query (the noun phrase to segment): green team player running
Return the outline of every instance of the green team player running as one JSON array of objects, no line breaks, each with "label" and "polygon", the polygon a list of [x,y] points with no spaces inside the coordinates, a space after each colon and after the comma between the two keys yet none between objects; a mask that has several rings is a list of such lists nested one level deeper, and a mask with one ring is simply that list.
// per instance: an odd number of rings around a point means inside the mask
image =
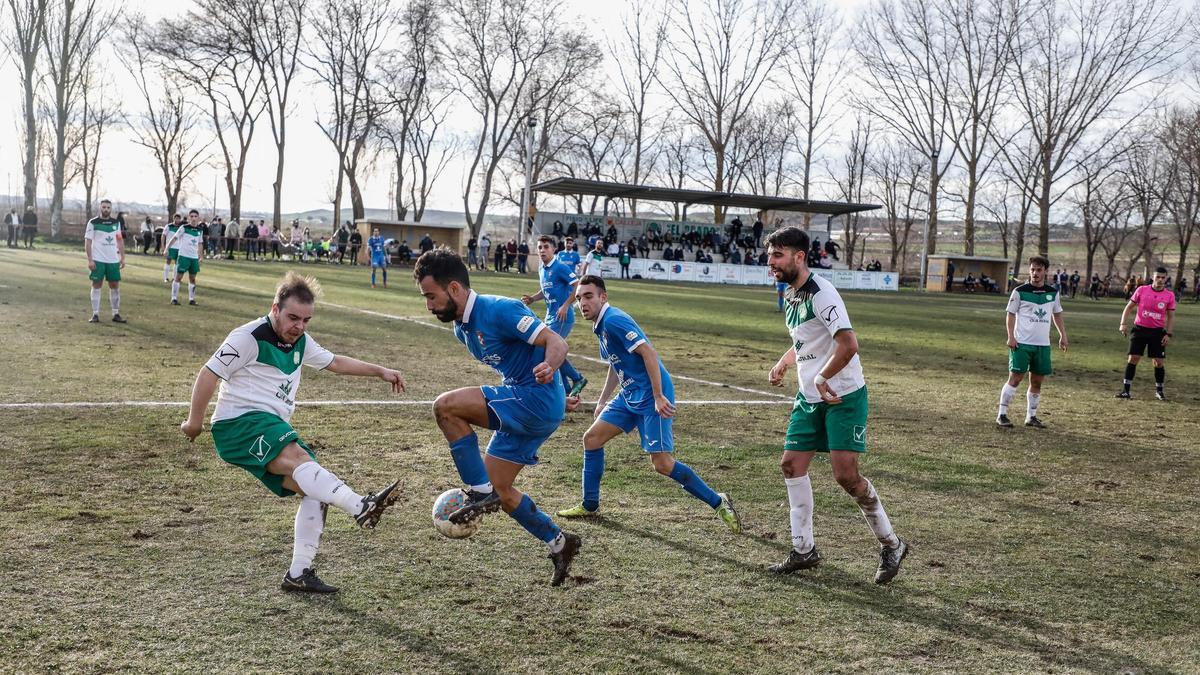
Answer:
[{"label": "green team player running", "polygon": [[317,462],[314,454],[289,423],[299,388],[302,364],[340,374],[377,377],[390,384],[393,392],[404,392],[405,384],[401,372],[328,352],[306,333],[321,288],[315,279],[288,272],[277,288],[270,313],[234,329],[200,371],[193,387],[189,417],[179,427],[191,441],[200,434],[207,407],[220,381],[220,389],[211,428],[218,457],[249,472],[280,498],[299,493],[302,499],[294,521],[295,535],[292,563],[281,584],[284,591],[331,593],[339,590],[318,578],[312,565],[324,526],[326,505],[332,505],[348,513],[363,528],[374,528],[384,510],[399,498],[396,481],[375,494],[361,496]]},{"label": "green team player running", "polygon": [[858,343],[841,296],[831,282],[811,273],[806,263],[810,237],[798,227],[784,227],[767,236],[769,270],[778,282],[787,283],[784,318],[793,344],[769,372],[770,384],[781,387],[788,367],[796,364],[799,386],[786,435],[781,466],[788,495],[793,548],[786,560],[769,568],[780,575],[817,566],[822,561],[813,538],[813,497],[808,470],[817,452],[829,454],[835,480],[856,502],[881,546],[880,561],[874,580],[878,585],[891,581],[897,574],[910,546],[897,536],[872,483],[859,473],[858,456],[866,451],[868,408],[867,390],[858,353]]},{"label": "green team player running", "polygon": [[1046,427],[1037,416],[1043,379],[1052,373],[1050,338],[1051,322],[1057,328],[1059,335],[1058,347],[1066,352],[1068,341],[1062,315],[1063,311],[1059,288],[1045,283],[1049,260],[1040,254],[1029,258],[1029,282],[1018,286],[1011,292],[1006,315],[1007,345],[1009,349],[1009,378],[1002,388],[996,423],[1001,429],[1014,427],[1007,414],[1010,403],[1026,373],[1030,374],[1027,396],[1027,411],[1025,426],[1042,429]]},{"label": "green team player running", "polygon": [[180,284],[185,273],[189,276],[188,294],[189,298],[189,305],[198,305],[195,298],[196,286],[196,279],[200,269],[200,252],[203,242],[206,225],[200,221],[199,213],[195,208],[189,211],[187,223],[178,229],[167,241],[168,251],[177,251],[175,276],[171,288],[171,305],[179,305],[178,294]]},{"label": "green team player running", "polygon": [[85,231],[85,252],[88,260],[89,276],[91,283],[91,303],[92,313],[88,323],[99,323],[99,309],[103,281],[108,280],[110,304],[112,311],[112,321],[116,323],[127,323],[119,312],[120,299],[119,284],[121,277],[121,270],[125,265],[125,247],[119,222],[111,216],[111,202],[106,199],[100,202],[100,215],[87,223]]}]

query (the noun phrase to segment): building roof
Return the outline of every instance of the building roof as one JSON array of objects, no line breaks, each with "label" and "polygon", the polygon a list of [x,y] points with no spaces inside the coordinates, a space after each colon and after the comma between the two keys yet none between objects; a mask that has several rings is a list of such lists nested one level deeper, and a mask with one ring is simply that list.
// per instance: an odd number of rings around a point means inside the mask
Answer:
[{"label": "building roof", "polygon": [[354,221],[357,223],[376,225],[398,226],[414,228],[445,229],[452,229],[459,230],[466,229],[466,223],[442,223],[420,222],[402,221],[368,218],[364,218]]},{"label": "building roof", "polygon": [[530,187],[532,191],[552,194],[601,196],[607,199],[636,199],[644,201],[683,203],[687,205],[698,204],[766,210],[791,211],[835,216],[882,208],[878,205],[821,201],[726,192],[668,188],[563,177],[559,177],[537,183]]},{"label": "building roof", "polygon": [[975,256],[948,254],[931,254],[926,257],[933,258],[982,262],[1002,262],[1007,263],[1012,261],[1003,257]]}]

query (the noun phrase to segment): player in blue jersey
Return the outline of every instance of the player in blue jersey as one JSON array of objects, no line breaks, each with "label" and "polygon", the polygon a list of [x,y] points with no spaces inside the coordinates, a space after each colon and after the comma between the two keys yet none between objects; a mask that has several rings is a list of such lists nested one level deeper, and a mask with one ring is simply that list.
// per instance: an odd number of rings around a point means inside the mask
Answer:
[{"label": "player in blue jersey", "polygon": [[[576,275],[567,263],[559,259],[556,255],[554,238],[548,235],[543,235],[538,238],[537,252],[543,264],[540,273],[541,290],[533,295],[522,295],[522,302],[527,306],[539,300],[546,300],[546,313],[544,321],[547,327],[564,339],[568,337],[575,323],[575,314],[574,310]],[[560,368],[569,396],[578,396],[588,382],[573,366],[568,360],[564,360]]]},{"label": "player in blue jersey", "polygon": [[[672,423],[676,410],[672,380],[656,351],[638,324],[625,312],[608,304],[605,282],[596,274],[581,278],[576,292],[583,316],[593,322],[593,331],[598,337],[601,357],[610,363],[607,379],[597,403],[594,422],[584,435],[583,502],[578,506],[558,512],[558,516],[571,518],[590,516],[599,513],[600,483],[604,470],[604,445],[621,434],[637,429],[643,450],[648,453],[657,472],[678,482],[685,491],[709,505],[734,533],[741,532],[740,520],[728,495],[715,492],[688,466],[674,458]],[[573,396],[568,402],[569,409],[574,409],[580,401]],[[610,401],[609,397],[619,387],[621,392]]]},{"label": "player in blue jersey", "polygon": [[[503,378],[502,385],[466,387],[441,394],[434,402],[434,416],[448,443],[461,480],[469,487],[467,505],[448,516],[451,522],[463,523],[501,508],[529,532],[549,546],[554,566],[552,585],[561,585],[582,543],[579,536],[561,531],[549,516],[540,510],[529,496],[512,486],[523,467],[538,463],[537,450],[558,427],[565,415],[565,392],[557,370],[567,355],[567,343],[542,323],[527,307],[515,299],[478,294],[471,289],[467,266],[457,254],[447,249],[436,249],[420,255],[413,273],[428,310],[444,323],[454,323],[454,334],[477,360],[494,368]],[[494,430],[485,458],[481,458],[475,426]]]},{"label": "player in blue jersey", "polygon": [[558,259],[567,264],[569,269],[574,273],[578,274],[581,261],[581,257],[576,248],[574,237],[567,237],[565,241],[565,249],[557,254]]},{"label": "player in blue jersey", "polygon": [[784,294],[788,287],[788,284],[783,282],[776,282],[775,286],[777,294],[777,312],[782,313],[784,310]]},{"label": "player in blue jersey", "polygon": [[371,287],[376,288],[376,269],[382,269],[382,281],[385,289],[387,286],[387,268],[388,264],[387,255],[385,249],[385,239],[381,236],[379,228],[374,228],[372,234],[367,243],[371,261]]}]

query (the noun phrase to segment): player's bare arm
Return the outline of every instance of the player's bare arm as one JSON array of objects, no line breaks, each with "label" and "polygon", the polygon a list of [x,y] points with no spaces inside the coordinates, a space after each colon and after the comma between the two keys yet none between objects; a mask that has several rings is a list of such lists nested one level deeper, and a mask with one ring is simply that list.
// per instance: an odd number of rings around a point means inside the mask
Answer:
[{"label": "player's bare arm", "polygon": [[1059,343],[1059,348],[1063,351],[1067,350],[1069,342],[1065,329],[1065,325],[1062,312],[1053,314],[1052,320],[1060,336]]},{"label": "player's bare arm", "polygon": [[1123,309],[1118,329],[1122,335],[1127,335],[1127,325],[1128,317],[1131,311],[1135,311],[1136,305],[1133,301],[1128,301],[1124,309]]},{"label": "player's bare arm", "polygon": [[1168,345],[1173,335],[1173,329],[1175,310],[1171,309],[1166,310],[1165,333],[1162,339],[1162,344],[1164,347]]},{"label": "player's bare arm", "polygon": [[790,366],[795,364],[796,360],[796,354],[793,346],[782,356],[771,370],[768,378],[771,385],[778,386],[782,386],[784,377]]},{"label": "player's bare arm", "polygon": [[576,301],[577,289],[577,284],[571,286],[571,292],[556,312],[556,317],[559,322],[562,322],[566,320],[568,315]]},{"label": "player's bare arm", "polygon": [[539,290],[538,292],[532,295],[525,294],[521,296],[521,301],[527,306],[544,299],[544,295],[543,291]]},{"label": "player's bare arm", "polygon": [[393,393],[406,392],[406,384],[400,371],[341,355],[337,355],[326,369],[337,374],[370,377],[377,377],[391,384]]},{"label": "player's bare arm", "polygon": [[181,431],[192,441],[203,431],[203,422],[207,408],[218,386],[219,379],[208,367],[201,367],[194,384],[191,397],[191,403],[188,417],[180,426]]},{"label": "player's bare arm", "polygon": [[533,371],[536,381],[540,384],[545,384],[551,382],[555,371],[561,366],[567,355],[568,347],[566,341],[550,330],[544,329],[538,333],[532,344],[543,347],[545,351],[545,357],[543,362],[534,367]]},{"label": "player's bare arm", "polygon": [[854,330],[841,330],[834,337],[836,345],[834,352],[818,374],[814,377],[814,383],[823,400],[831,404],[841,403],[841,397],[829,387],[826,380],[835,376],[845,367],[858,352],[859,348]]},{"label": "player's bare arm", "polygon": [[85,253],[87,258],[89,271],[95,271],[95,262],[92,255],[92,239],[84,239],[85,249]]},{"label": "player's bare arm", "polygon": [[1006,344],[1011,349],[1015,349],[1019,346],[1015,335],[1015,329],[1017,317],[1016,314],[1010,313],[1006,313],[1006,327],[1007,335]]},{"label": "player's bare arm", "polygon": [[119,266],[122,270],[125,266],[125,245],[123,236],[119,231],[116,238],[119,257]]},{"label": "player's bare arm", "polygon": [[643,342],[635,351],[643,360],[655,400],[655,409],[662,418],[671,418],[675,414],[676,408],[663,393],[662,388],[661,372],[659,368],[659,356],[655,349],[647,342]]}]

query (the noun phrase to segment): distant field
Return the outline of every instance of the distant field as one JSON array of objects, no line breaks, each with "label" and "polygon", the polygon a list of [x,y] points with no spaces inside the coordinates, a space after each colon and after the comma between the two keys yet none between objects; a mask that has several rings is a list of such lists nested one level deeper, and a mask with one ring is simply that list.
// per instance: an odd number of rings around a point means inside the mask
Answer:
[{"label": "distant field", "polygon": [[[777,579],[764,571],[789,549],[787,499],[777,465],[793,387],[769,388],[765,373],[789,343],[771,289],[613,281],[610,299],[640,321],[674,375],[680,400],[784,402],[681,406],[676,428],[678,455],[719,490],[732,492],[747,524],[747,534],[731,536],[709,510],[654,473],[631,437],[610,444],[603,519],[565,525],[585,539],[569,584],[551,589],[545,550],[508,518],[492,516],[470,541],[443,540],[428,523],[431,500],[458,480],[428,405],[301,406],[293,422],[327,465],[362,492],[400,477],[405,499],[373,532],[361,533],[343,515],[331,514],[317,561],[323,578],[344,588],[337,597],[292,597],[276,589],[290,556],[295,501],[276,500],[247,475],[218,461],[207,433],[192,446],[178,431],[181,407],[0,407],[0,528],[7,535],[0,559],[0,671],[202,671],[745,672],[982,671],[1197,672],[1200,661],[1200,456],[1200,310],[1182,303],[1168,360],[1168,403],[1154,402],[1150,367],[1139,371],[1134,401],[1117,402],[1125,342],[1116,330],[1121,301],[1066,301],[1071,351],[1055,354],[1056,374],[1045,387],[1041,414],[1050,429],[1001,432],[991,423],[1006,364],[1001,296],[846,293],[860,342],[871,398],[870,449],[863,466],[913,552],[892,586],[871,584],[878,548],[853,502],[834,484],[826,461],[813,465],[816,535],[827,562],[806,574]],[[122,286],[126,325],[89,325],[86,267],[78,249],[0,250],[0,403],[186,401],[197,369],[232,327],[265,313],[283,264],[203,261],[198,307],[170,307],[159,259],[131,255]],[[449,388],[497,381],[427,314],[406,270],[394,270],[389,289],[370,290],[366,268],[299,266],[319,276],[327,291],[310,331],[326,348],[403,369],[411,392],[393,398],[381,382],[306,371],[299,400],[429,400]],[[520,483],[548,512],[577,503],[585,413],[576,413],[543,448],[541,466],[525,472]],[[594,338],[582,318],[570,342],[578,366],[600,385]],[[535,279],[487,273],[474,278],[477,290],[515,296],[536,289]]]}]

